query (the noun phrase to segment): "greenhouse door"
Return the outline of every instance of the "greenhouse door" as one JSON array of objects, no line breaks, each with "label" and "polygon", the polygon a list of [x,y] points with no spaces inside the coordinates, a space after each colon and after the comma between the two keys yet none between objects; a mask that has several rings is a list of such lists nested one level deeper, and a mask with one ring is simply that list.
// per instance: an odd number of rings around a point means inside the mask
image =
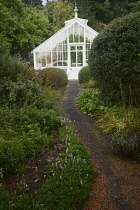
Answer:
[{"label": "greenhouse door", "polygon": [[78,75],[79,71],[83,66],[83,45],[71,45],[70,48],[70,68],[69,75],[69,79],[78,79]]}]

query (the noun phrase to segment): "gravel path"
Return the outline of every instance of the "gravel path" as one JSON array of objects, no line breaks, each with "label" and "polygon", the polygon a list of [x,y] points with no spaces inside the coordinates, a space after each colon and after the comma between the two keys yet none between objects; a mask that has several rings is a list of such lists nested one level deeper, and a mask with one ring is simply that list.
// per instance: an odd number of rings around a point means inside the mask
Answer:
[{"label": "gravel path", "polygon": [[88,199],[80,210],[102,210],[106,209],[111,210],[140,210],[140,164],[132,161],[122,160],[112,157],[109,151],[109,145],[110,139],[95,125],[96,119],[82,113],[76,107],[74,99],[81,90],[80,86],[78,85],[77,81],[69,81],[68,89],[66,89],[62,106],[65,113],[73,121],[75,121],[75,127],[79,138],[90,153],[91,155],[91,159],[94,165],[98,175],[97,178],[96,183],[94,183]]}]

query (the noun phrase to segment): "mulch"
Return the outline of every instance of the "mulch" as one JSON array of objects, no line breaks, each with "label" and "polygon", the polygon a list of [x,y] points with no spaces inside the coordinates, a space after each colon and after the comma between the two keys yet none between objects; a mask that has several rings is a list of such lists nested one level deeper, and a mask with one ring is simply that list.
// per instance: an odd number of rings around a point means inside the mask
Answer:
[{"label": "mulch", "polygon": [[78,109],[75,102],[75,98],[82,89],[79,85],[77,81],[69,81],[68,89],[66,90],[62,104],[64,114],[70,118],[74,122],[77,133],[77,135],[89,152],[90,156],[98,175],[95,184],[94,182],[88,199],[85,203],[79,210],[126,210],[140,210],[140,164],[134,161],[121,159],[113,156],[110,151],[110,144],[111,138],[104,133],[96,124],[97,118],[91,117],[81,112]]}]

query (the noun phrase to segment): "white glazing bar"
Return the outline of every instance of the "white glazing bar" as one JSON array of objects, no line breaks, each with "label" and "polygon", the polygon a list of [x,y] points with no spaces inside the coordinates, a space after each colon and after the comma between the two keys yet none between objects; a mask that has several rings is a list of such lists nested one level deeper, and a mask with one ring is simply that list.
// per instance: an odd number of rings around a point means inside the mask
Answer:
[{"label": "white glazing bar", "polygon": [[90,35],[90,49],[91,47],[92,41],[91,34]]},{"label": "white glazing bar", "polygon": [[77,56],[78,52],[77,51],[77,45],[76,48],[76,68],[78,64]]},{"label": "white glazing bar", "polygon": [[70,52],[69,39],[69,32],[67,28],[67,74],[69,74],[70,68]]},{"label": "white glazing bar", "polygon": [[58,43],[57,45],[57,68],[58,66]]},{"label": "white glazing bar", "polygon": [[34,69],[37,69],[37,62],[36,57],[36,53],[33,53],[34,63]]},{"label": "white glazing bar", "polygon": [[73,42],[75,42],[74,37],[74,24],[73,27]]},{"label": "white glazing bar", "polygon": [[51,42],[51,68],[53,65],[53,59],[52,46],[52,40]]},{"label": "white glazing bar", "polygon": [[[80,43],[80,33],[78,33],[78,39],[78,43]],[[78,25],[78,32],[80,31],[79,24]]]},{"label": "white glazing bar", "polygon": [[84,40],[83,53],[83,66],[87,65],[86,64],[86,30],[85,32],[86,29],[84,27]]},{"label": "white glazing bar", "polygon": [[62,58],[62,67],[64,63],[64,49],[63,51],[64,47],[64,33],[62,36],[62,48],[61,52]]}]

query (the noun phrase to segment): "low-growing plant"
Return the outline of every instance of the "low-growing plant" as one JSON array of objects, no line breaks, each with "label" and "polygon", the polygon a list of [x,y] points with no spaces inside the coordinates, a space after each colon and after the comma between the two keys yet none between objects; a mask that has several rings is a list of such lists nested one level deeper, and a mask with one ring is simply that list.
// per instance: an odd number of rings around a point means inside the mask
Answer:
[{"label": "low-growing plant", "polygon": [[43,210],[50,209],[67,209],[71,210],[80,208],[83,203],[87,198],[90,189],[92,184],[96,177],[96,173],[89,159],[89,155],[85,148],[83,147],[81,142],[77,139],[75,131],[71,122],[65,118],[61,119],[62,126],[59,131],[60,137],[59,139],[65,148],[65,152],[59,155],[56,159],[51,161],[46,167],[46,174],[49,178],[41,187],[35,194],[34,196],[28,195],[28,185],[24,180],[18,184],[16,190],[16,194],[11,194],[7,192],[1,188],[0,193],[2,197],[1,202],[1,207],[4,209],[9,209],[15,207],[21,209],[29,209],[34,210],[45,209]]},{"label": "low-growing plant", "polygon": [[87,88],[88,89],[89,88],[93,88],[91,89],[95,88],[93,89],[97,88],[97,87],[94,81],[90,79],[89,81],[83,84],[82,83],[82,87]]},{"label": "low-growing plant", "polygon": [[77,98],[76,99],[78,102],[78,106],[83,112],[93,116],[94,115],[100,115],[104,113],[106,108],[105,103],[101,97],[100,92],[96,90],[97,91],[91,90],[89,91],[87,91],[79,93]]},{"label": "low-growing plant", "polygon": [[111,146],[113,153],[115,153],[117,155],[127,158],[134,158],[132,159],[139,160],[140,158],[140,133],[136,133],[133,135],[129,135],[131,136],[126,135],[126,134],[125,130],[124,132],[118,133],[114,135],[112,139]]},{"label": "low-growing plant", "polygon": [[103,100],[102,93],[101,95],[99,91],[96,92],[92,90],[89,91],[80,93],[77,98],[79,108],[85,113],[89,114],[92,116],[100,116],[100,117],[97,122],[100,127],[107,133],[111,135],[112,135],[112,140],[111,147],[113,152],[124,157],[138,159],[140,155],[140,109],[130,106],[129,107],[123,106],[119,104],[114,105],[110,104],[107,101],[109,100]]}]

